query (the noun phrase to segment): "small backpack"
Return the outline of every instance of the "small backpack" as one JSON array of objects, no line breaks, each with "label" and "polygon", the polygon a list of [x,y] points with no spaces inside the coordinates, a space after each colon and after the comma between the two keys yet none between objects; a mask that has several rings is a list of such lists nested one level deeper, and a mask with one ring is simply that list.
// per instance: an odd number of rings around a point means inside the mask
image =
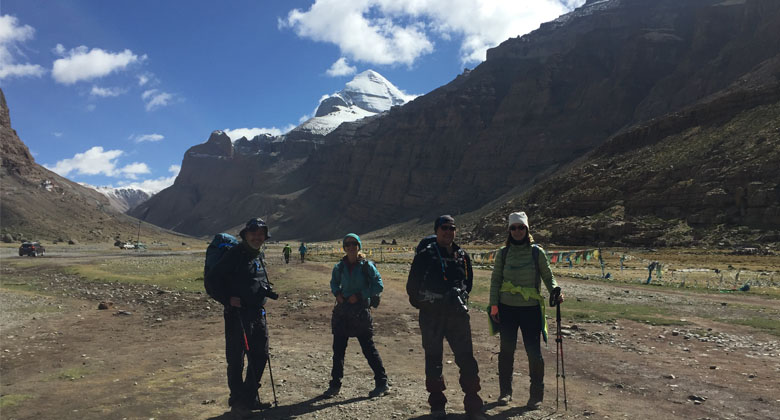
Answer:
[{"label": "small backpack", "polygon": [[204,287],[208,295],[215,299],[218,299],[219,293],[219,285],[215,283],[217,279],[210,279],[208,273],[230,249],[238,244],[238,240],[232,235],[225,233],[220,233],[215,235],[207,248],[204,267]]}]

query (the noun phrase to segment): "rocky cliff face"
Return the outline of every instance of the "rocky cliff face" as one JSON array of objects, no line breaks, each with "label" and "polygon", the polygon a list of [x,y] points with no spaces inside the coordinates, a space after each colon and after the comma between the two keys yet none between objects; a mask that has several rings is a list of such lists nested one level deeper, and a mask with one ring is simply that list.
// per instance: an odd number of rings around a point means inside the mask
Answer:
[{"label": "rocky cliff face", "polygon": [[[536,238],[543,241],[576,245],[687,246],[695,245],[748,246],[780,244],[780,165],[780,92],[780,57],[769,61],[728,89],[696,105],[637,126],[615,136],[596,149],[582,162],[550,178],[484,216],[471,231],[475,237],[495,240],[506,235],[505,217],[512,211],[526,210],[532,219],[532,230]],[[763,79],[760,87],[752,84]]]},{"label": "rocky cliff face", "polygon": [[[614,0],[591,13],[580,13],[545,26],[527,36],[509,40],[490,51],[486,62],[447,85],[357,129],[355,135],[343,136],[346,127],[339,128],[327,137],[341,137],[341,146],[324,150],[310,160],[312,186],[304,198],[333,210],[332,218],[341,228],[370,229],[386,224],[419,217],[426,218],[445,212],[458,213],[473,210],[515,188],[525,189],[592,150],[620,130],[695,103],[725,88],[780,51],[778,32],[780,4],[769,1],[722,2],[718,1],[647,1]],[[296,234],[311,233],[311,227],[303,223],[289,228]]]},{"label": "rocky cliff face", "polygon": [[[344,124],[308,145],[309,149],[295,155],[280,150],[280,145],[269,141],[255,147],[274,151],[249,159],[228,148],[228,141],[211,138],[203,147],[211,156],[185,172],[187,162],[195,163],[194,147],[185,157],[176,200],[152,199],[143,216],[153,222],[167,217],[165,226],[190,233],[208,234],[241,223],[253,214],[266,217],[279,237],[328,238],[350,231],[362,232],[412,219],[429,220],[441,213],[466,213],[508,194],[517,197],[554,174],[563,174],[599,147],[602,153],[631,153],[647,140],[652,144],[679,132],[704,114],[715,125],[717,112],[726,112],[718,124],[736,117],[717,105],[696,113],[695,107],[721,95],[742,111],[773,103],[759,97],[771,94],[772,69],[757,70],[780,52],[780,3],[772,0],[655,0],[609,0],[588,2],[586,6],[523,37],[510,39],[488,52],[488,60],[435,91],[375,117]],[[696,200],[718,195],[717,187],[732,195],[731,188],[709,171],[700,177],[688,177],[698,189],[688,189],[683,196]],[[626,209],[665,217],[657,207],[635,210],[626,192],[643,191],[632,184],[616,191]],[[686,206],[674,205],[681,221],[696,224],[721,223],[713,218],[688,218]],[[649,176],[638,163],[625,169],[640,181]],[[566,203],[601,202],[598,192],[593,200],[573,199]],[[687,121],[675,119],[675,113],[689,109]],[[750,125],[736,124],[747,132],[738,136],[751,136]],[[742,83],[756,88],[736,91]],[[160,208],[176,213],[163,217]],[[584,187],[576,194],[589,196]]]}]

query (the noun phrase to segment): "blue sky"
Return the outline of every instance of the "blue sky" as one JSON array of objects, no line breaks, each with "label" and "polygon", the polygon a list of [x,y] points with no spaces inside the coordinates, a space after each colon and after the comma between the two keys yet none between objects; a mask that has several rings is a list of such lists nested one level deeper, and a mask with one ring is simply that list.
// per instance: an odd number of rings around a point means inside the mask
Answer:
[{"label": "blue sky", "polygon": [[74,181],[110,186],[141,185],[155,190],[171,184],[187,148],[205,141],[213,130],[228,130],[232,134],[283,133],[312,116],[321,97],[341,90],[355,74],[373,68],[407,94],[424,94],[450,81],[466,67],[473,68],[484,59],[486,50],[511,37],[523,34],[585,2],[581,0],[234,0],[222,1],[0,0],[0,82],[10,109],[12,125],[33,154],[37,162]]}]

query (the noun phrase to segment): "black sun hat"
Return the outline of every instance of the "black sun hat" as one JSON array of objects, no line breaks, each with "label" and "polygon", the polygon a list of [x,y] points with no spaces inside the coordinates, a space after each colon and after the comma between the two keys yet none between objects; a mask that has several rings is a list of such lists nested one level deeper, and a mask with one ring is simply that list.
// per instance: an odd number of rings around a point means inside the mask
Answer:
[{"label": "black sun hat", "polygon": [[248,221],[243,229],[240,231],[239,235],[242,239],[247,231],[252,231],[264,228],[266,235],[266,239],[271,237],[267,224],[260,218],[253,218]]}]

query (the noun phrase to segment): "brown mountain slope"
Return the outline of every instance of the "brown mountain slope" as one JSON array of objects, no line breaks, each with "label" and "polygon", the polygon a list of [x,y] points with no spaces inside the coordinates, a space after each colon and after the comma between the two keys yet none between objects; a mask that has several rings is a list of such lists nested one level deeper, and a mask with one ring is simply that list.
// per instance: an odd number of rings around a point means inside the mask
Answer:
[{"label": "brown mountain slope", "polygon": [[[580,163],[550,178],[486,215],[472,230],[475,237],[495,240],[506,235],[505,217],[512,211],[528,211],[535,237],[542,241],[572,245],[618,245],[679,246],[702,245],[725,246],[765,244],[777,248],[780,244],[780,137],[780,59],[776,59],[742,79],[740,84],[700,104],[635,127],[610,139]],[[774,74],[774,84],[753,87],[755,72]]]},{"label": "brown mountain slope", "polygon": [[[135,239],[138,231],[138,220],[117,212],[111,208],[106,197],[96,191],[70,181],[36,164],[28,149],[11,126],[10,115],[3,92],[0,89],[0,152],[2,156],[2,166],[0,170],[0,233],[6,240],[77,240],[89,242],[112,242],[118,237],[124,240]],[[142,227],[145,240],[153,238],[168,241],[179,241],[184,237],[147,224]]]}]

